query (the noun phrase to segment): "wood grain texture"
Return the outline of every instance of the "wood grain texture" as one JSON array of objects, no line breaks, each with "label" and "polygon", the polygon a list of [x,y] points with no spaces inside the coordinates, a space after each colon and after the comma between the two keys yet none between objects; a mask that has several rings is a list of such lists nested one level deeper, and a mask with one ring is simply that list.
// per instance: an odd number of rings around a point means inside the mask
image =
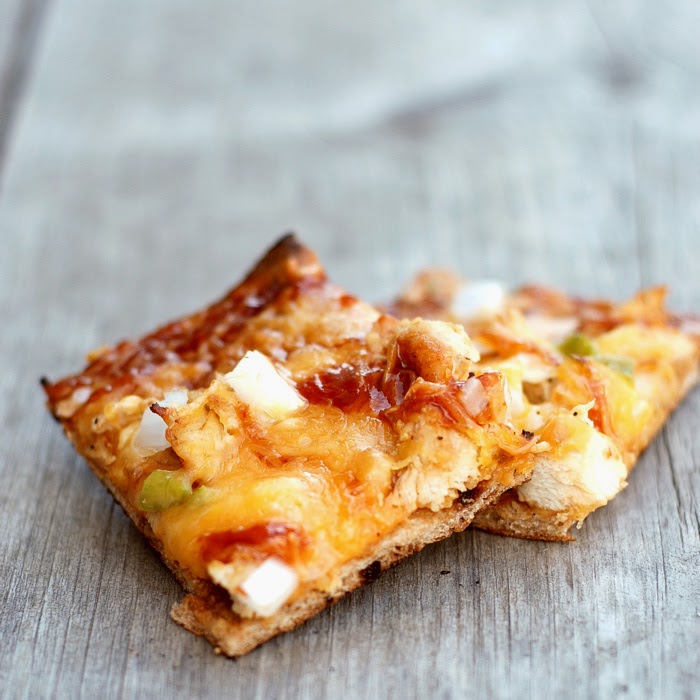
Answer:
[{"label": "wood grain texture", "polygon": [[16,119],[16,113],[21,103],[24,89],[29,77],[36,40],[39,33],[46,5],[48,0],[0,0],[0,189],[2,185],[3,166],[11,138],[12,128]]},{"label": "wood grain texture", "polygon": [[86,351],[196,308],[229,288],[278,233],[293,227],[320,255],[337,281],[369,299],[385,300],[418,269],[428,264],[449,264],[468,275],[552,283],[574,291],[622,298],[642,284],[670,282],[674,307],[700,311],[700,53],[697,5],[687,0],[651,7],[638,3],[536,1],[405,3],[271,2],[208,0],[201,3],[55,0],[49,4],[5,163],[0,203],[0,361],[0,419],[5,429],[0,444],[0,693],[6,697],[438,697],[692,697],[700,694],[700,550],[699,393],[691,395],[641,460],[625,493],[589,518],[572,545],[523,542],[468,531],[421,553],[314,620],[235,663],[215,656],[206,643],[177,628],[168,618],[169,606],[181,596],[178,586],[78,458],[44,410],[37,378],[77,370]]}]

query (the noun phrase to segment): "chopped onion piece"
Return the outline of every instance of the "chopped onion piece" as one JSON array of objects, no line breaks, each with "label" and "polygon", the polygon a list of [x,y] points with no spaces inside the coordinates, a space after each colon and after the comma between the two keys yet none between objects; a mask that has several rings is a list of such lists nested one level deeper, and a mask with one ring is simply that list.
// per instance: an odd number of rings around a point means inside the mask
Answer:
[{"label": "chopped onion piece", "polygon": [[526,316],[526,320],[529,327],[535,334],[554,343],[558,343],[574,333],[577,329],[580,321],[575,317],[557,317],[540,314],[530,314]]},{"label": "chopped onion piece", "polygon": [[595,398],[589,402],[585,404],[581,404],[574,406],[571,412],[572,414],[592,427],[595,426],[594,425],[588,414],[595,405]]},{"label": "chopped onion piece", "polygon": [[299,581],[296,572],[281,560],[275,557],[270,557],[252,572],[237,588],[240,601],[258,615],[265,617],[273,616],[284,604],[297,588]]},{"label": "chopped onion piece", "polygon": [[482,384],[476,377],[471,377],[465,383],[460,392],[463,403],[469,415],[473,417],[479,415],[488,405],[488,400]]},{"label": "chopped onion piece", "polygon": [[84,404],[90,397],[92,393],[92,388],[85,386],[80,387],[73,392],[71,396],[71,400],[77,404],[80,405]]},{"label": "chopped onion piece", "polygon": [[158,452],[169,448],[170,446],[166,438],[166,431],[167,427],[163,419],[157,414],[152,412],[149,406],[144,412],[140,424],[133,441],[133,445],[147,451]]},{"label": "chopped onion piece", "polygon": [[188,401],[188,393],[186,388],[179,388],[172,390],[166,392],[163,400],[158,402],[161,407],[168,408],[181,408],[187,405]]},{"label": "chopped onion piece", "polygon": [[[162,417],[152,411],[149,406],[144,412],[138,429],[134,438],[133,445],[146,451],[157,452],[170,448],[170,444],[166,438],[167,425]],[[181,408],[187,405],[188,399],[188,392],[184,387],[165,392],[164,399],[157,403],[164,408]]]},{"label": "chopped onion piece", "polygon": [[506,297],[506,290],[500,282],[492,280],[483,280],[465,284],[460,288],[452,302],[452,311],[458,318],[467,319],[492,316],[503,310]]},{"label": "chopped onion piece", "polygon": [[232,371],[225,375],[223,379],[236,393],[239,399],[260,412],[272,420],[282,420],[307,404],[305,399],[283,378],[269,359],[259,351],[248,351]]},{"label": "chopped onion piece", "polygon": [[515,391],[512,389],[507,377],[504,375],[504,393],[507,409],[508,420],[512,420],[512,416],[520,416],[525,410],[525,406],[523,398],[522,384],[516,384]]}]

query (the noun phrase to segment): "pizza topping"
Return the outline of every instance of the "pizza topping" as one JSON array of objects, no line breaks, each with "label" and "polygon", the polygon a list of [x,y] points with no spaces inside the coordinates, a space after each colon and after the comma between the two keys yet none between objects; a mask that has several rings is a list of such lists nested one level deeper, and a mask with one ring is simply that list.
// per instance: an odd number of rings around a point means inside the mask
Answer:
[{"label": "pizza topping", "polygon": [[275,614],[288,600],[299,585],[299,578],[295,570],[276,557],[270,557],[241,577],[240,567],[215,561],[209,565],[208,572],[214,582],[226,589],[232,597],[234,610],[244,617],[256,616],[269,617]]},{"label": "pizza topping", "polygon": [[397,504],[411,512],[419,508],[427,508],[435,512],[449,505],[458,495],[460,491],[474,487],[478,481],[480,468],[476,445],[465,436],[450,432],[440,441],[433,431],[427,430],[419,424],[413,424],[405,427],[401,434],[399,455],[403,458],[398,465],[407,465],[402,469],[397,471],[397,478],[388,501],[390,505]]},{"label": "pizza topping", "polygon": [[578,325],[578,319],[574,316],[566,316],[560,317],[552,316],[540,313],[532,313],[526,315],[526,320],[528,325],[533,332],[542,338],[554,343],[558,343],[576,332]]},{"label": "pizza topping", "polygon": [[416,319],[399,333],[396,339],[396,360],[402,369],[412,370],[426,381],[444,383],[452,379],[466,379],[473,363],[480,359],[479,353],[462,327],[452,323]]},{"label": "pizza topping", "polygon": [[298,389],[301,395],[308,401],[315,404],[323,403],[331,405],[337,408],[351,410],[355,407],[359,408],[368,402],[372,404],[373,411],[378,412],[390,406],[386,398],[376,386],[381,377],[381,370],[370,371],[366,368],[356,367],[344,362],[339,366],[330,368],[321,372],[317,372],[298,385]]},{"label": "pizza topping", "polygon": [[579,416],[560,414],[546,425],[542,432],[542,438],[552,445],[551,451],[538,459],[537,466],[530,480],[516,489],[520,499],[539,507],[556,511],[577,510],[581,514],[576,516],[581,520],[592,509],[603,505],[626,485],[627,468],[612,440],[595,429],[581,412]]},{"label": "pizza topping", "polygon": [[563,341],[559,347],[560,351],[564,354],[569,356],[588,357],[596,354],[596,347],[592,340],[587,336],[581,333],[577,333],[570,336]]},{"label": "pizza topping", "polygon": [[[564,354],[573,357],[589,357],[593,360],[606,366],[620,374],[630,381],[634,380],[635,363],[632,358],[621,354],[605,353],[601,353],[598,348],[598,342],[594,342],[591,338],[583,334],[575,334],[568,337],[560,346],[560,351]],[[601,335],[600,340],[606,337]]]},{"label": "pizza topping", "polygon": [[470,416],[476,417],[484,411],[489,404],[482,382],[477,377],[470,377],[464,384],[459,387],[460,395],[466,409]]},{"label": "pizza topping", "polygon": [[560,360],[559,356],[551,350],[548,344],[541,341],[527,326],[524,319],[517,311],[512,310],[496,320],[485,324],[479,324],[469,330],[476,342],[483,346],[487,361],[491,361],[491,356],[506,359],[522,354],[538,357],[544,363],[555,368],[559,364]]},{"label": "pizza topping", "polygon": [[[506,378],[502,372],[487,371],[469,379],[465,384],[460,386],[460,394],[469,413],[479,424],[483,425],[489,422],[496,423],[503,423],[507,420],[510,392]],[[481,386],[483,401],[478,401],[480,397],[478,391],[470,390],[471,387],[475,387],[474,380]]]},{"label": "pizza topping", "polygon": [[306,405],[306,401],[280,374],[270,360],[258,351],[248,351],[234,369],[223,377],[223,381],[234,390],[239,399],[250,406],[259,415],[273,421],[282,420]]},{"label": "pizza topping", "polygon": [[630,358],[622,355],[602,354],[595,355],[595,360],[603,364],[631,381],[634,379],[635,362]]},{"label": "pizza topping", "polygon": [[138,503],[140,509],[145,512],[156,513],[183,502],[189,498],[193,492],[189,477],[182,469],[174,471],[156,469],[146,478],[142,486]]},{"label": "pizza topping", "polygon": [[156,452],[168,449],[170,445],[166,438],[166,431],[167,427],[162,418],[148,407],[144,412],[133,442],[134,447],[149,452]]},{"label": "pizza topping", "polygon": [[554,378],[535,383],[523,381],[522,386],[523,394],[531,405],[540,405],[549,401],[552,394],[554,382]]},{"label": "pizza topping", "polygon": [[216,561],[227,563],[237,558],[260,560],[271,555],[290,563],[298,559],[301,551],[308,542],[308,538],[299,526],[281,521],[271,521],[243,528],[208,533],[200,538],[201,557],[207,562]]},{"label": "pizza topping", "polygon": [[503,309],[506,298],[506,290],[500,282],[492,280],[481,280],[464,284],[457,292],[452,301],[451,311],[459,318],[466,319],[489,317],[496,315]]},{"label": "pizza topping", "polygon": [[166,437],[167,424],[155,408],[158,406],[164,409],[184,407],[188,401],[187,389],[177,389],[166,392],[164,399],[158,403],[148,407],[143,413],[140,424],[134,436],[132,444],[136,449],[149,453],[158,452],[169,448],[170,444]]},{"label": "pizza topping", "polygon": [[92,393],[91,388],[84,386],[78,388],[73,392],[71,396],[71,400],[77,405],[81,405],[88,401]]}]

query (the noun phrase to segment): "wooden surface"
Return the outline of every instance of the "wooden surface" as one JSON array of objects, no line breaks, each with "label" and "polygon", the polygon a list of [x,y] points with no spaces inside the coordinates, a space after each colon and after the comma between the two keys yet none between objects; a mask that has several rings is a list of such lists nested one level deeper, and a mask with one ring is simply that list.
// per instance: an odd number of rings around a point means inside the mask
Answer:
[{"label": "wooden surface", "polygon": [[579,292],[623,297],[645,283],[670,282],[674,307],[700,311],[700,9],[697,3],[563,2],[559,0],[360,2],[223,0],[150,2],[131,0],[0,0],[0,320],[0,475],[0,693],[7,698],[290,697],[634,697],[687,698],[700,696],[700,393],[691,395],[644,456],[623,495],[588,519],[572,545],[523,542],[469,531],[430,548],[304,626],[236,662],[214,656],[208,644],[171,623],[167,610],[181,595],[179,587],[80,460],[44,409],[37,378],[76,371],[86,351],[196,308],[226,290],[280,232],[293,227],[319,252],[335,280],[371,300],[385,300],[422,265],[448,263],[468,275],[546,282]]}]

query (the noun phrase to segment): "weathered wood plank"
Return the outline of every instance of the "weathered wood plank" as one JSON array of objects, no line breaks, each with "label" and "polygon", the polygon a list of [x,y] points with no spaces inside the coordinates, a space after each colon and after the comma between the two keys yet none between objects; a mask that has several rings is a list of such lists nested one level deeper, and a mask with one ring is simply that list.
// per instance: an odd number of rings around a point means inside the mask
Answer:
[{"label": "weathered wood plank", "polygon": [[0,200],[0,316],[5,323],[0,339],[0,416],[7,438],[0,442],[0,573],[0,686],[7,696],[205,697],[454,696],[690,697],[698,692],[700,531],[697,426],[700,395],[691,396],[640,463],[625,493],[589,519],[572,545],[523,542],[469,532],[430,548],[306,625],[235,663],[214,656],[208,646],[171,624],[166,611],[181,596],[177,585],[73,452],[44,411],[36,379],[76,369],[84,352],[193,309],[224,292],[277,234],[292,226],[320,253],[335,280],[369,299],[383,300],[425,264],[449,264],[469,275],[552,283],[583,293],[622,297],[643,284],[669,281],[676,306],[699,309],[700,210],[697,130],[700,102],[695,71],[700,52],[687,26],[695,11],[691,2],[677,2],[662,11],[629,3],[508,2],[495,11],[490,3],[388,4],[362,2],[352,10],[317,0],[298,4],[209,1],[203,4],[57,0],[47,17],[25,100],[14,127]]},{"label": "weathered wood plank", "polygon": [[31,67],[31,63],[47,0],[0,0],[0,188],[2,184],[3,164],[5,159],[13,125],[20,106],[21,100]]}]

